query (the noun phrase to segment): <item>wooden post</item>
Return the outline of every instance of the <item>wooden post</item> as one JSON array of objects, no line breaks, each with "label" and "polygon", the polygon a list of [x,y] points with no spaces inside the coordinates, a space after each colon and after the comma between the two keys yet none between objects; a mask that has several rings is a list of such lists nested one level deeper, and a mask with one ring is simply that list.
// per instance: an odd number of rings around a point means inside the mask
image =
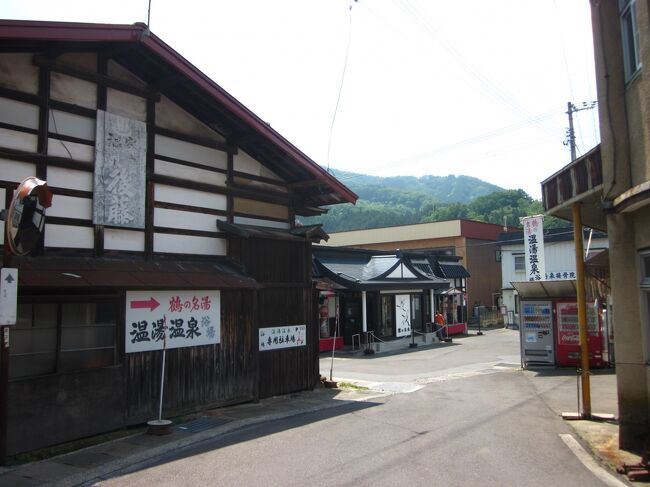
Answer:
[{"label": "wooden post", "polygon": [[581,216],[581,203],[575,203],[572,205],[574,232],[576,266],[576,281],[579,331],[582,375],[581,376],[583,409],[582,414],[583,418],[589,419],[591,416],[590,382],[589,375],[589,357],[586,306],[585,274],[584,265],[583,242],[583,234]]},{"label": "wooden post", "polygon": [[[2,326],[0,329],[0,465],[6,465],[7,453],[8,403],[9,362],[9,326]],[[5,226],[3,234],[3,252],[2,267],[11,267],[11,254],[7,238],[8,221],[5,221]],[[14,190],[6,187],[5,194],[5,209],[8,210],[13,197]]]}]

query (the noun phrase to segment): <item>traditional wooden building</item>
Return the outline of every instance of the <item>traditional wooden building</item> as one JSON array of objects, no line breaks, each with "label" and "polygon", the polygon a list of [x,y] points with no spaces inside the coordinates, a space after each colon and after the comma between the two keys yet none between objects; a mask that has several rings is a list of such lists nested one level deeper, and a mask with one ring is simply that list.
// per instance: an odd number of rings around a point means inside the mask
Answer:
[{"label": "traditional wooden building", "polygon": [[18,268],[18,320],[11,330],[9,369],[8,454],[15,453],[138,423],[157,417],[163,347],[167,356],[163,415],[171,415],[313,387],[318,379],[318,335],[311,278],[311,244],[324,236],[318,227],[294,228],[295,215],[318,215],[321,206],[355,201],[357,196],[148,30],[146,25],[108,25],[11,21],[0,21],[0,204],[8,209],[17,185],[31,175],[47,182],[54,198],[47,211],[43,235],[29,255],[11,256],[4,245],[4,268]]},{"label": "traditional wooden building", "polygon": [[448,334],[466,332],[465,281],[470,275],[461,263],[459,257],[434,252],[386,251],[317,246],[313,250],[314,276],[321,294],[321,305],[326,303],[327,315],[324,308],[321,317],[321,341],[324,349],[332,349],[331,339],[337,320],[339,325],[338,332],[344,344],[353,345],[357,335],[366,344],[368,332],[381,341],[409,336],[413,333],[429,333],[435,331],[431,325],[436,311],[443,312]]}]

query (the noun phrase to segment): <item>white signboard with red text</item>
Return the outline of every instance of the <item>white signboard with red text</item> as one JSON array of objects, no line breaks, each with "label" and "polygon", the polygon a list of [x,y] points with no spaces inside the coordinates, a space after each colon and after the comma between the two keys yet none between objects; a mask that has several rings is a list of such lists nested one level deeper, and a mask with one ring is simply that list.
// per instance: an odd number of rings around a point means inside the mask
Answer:
[{"label": "white signboard with red text", "polygon": [[126,291],[126,314],[125,351],[128,353],[215,344],[220,343],[220,291],[195,290],[191,291]]},{"label": "white signboard with red text", "polygon": [[528,217],[522,218],[522,223],[524,230],[524,239],[526,266],[527,281],[537,281],[546,279],[544,248],[543,221],[542,215]]}]

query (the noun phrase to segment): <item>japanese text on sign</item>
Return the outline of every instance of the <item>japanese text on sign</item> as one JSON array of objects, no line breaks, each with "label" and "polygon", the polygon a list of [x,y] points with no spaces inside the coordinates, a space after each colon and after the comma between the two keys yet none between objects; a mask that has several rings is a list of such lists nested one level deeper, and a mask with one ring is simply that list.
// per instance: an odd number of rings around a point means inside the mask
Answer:
[{"label": "japanese text on sign", "polygon": [[284,326],[264,328],[259,328],[259,351],[267,351],[286,348],[297,347],[306,345],[306,325],[291,325],[289,326]]},{"label": "japanese text on sign", "polygon": [[524,239],[527,281],[538,281],[546,278],[544,250],[543,221],[543,216],[523,217],[522,222],[524,229]]},{"label": "japanese text on sign", "polygon": [[129,291],[126,297],[126,320],[125,349],[127,353],[205,345],[220,343],[220,291]]}]

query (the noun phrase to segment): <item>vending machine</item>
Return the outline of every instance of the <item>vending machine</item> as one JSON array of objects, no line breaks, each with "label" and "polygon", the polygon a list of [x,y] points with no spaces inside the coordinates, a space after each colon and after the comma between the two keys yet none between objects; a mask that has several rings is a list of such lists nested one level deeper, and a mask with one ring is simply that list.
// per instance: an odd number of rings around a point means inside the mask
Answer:
[{"label": "vending machine", "polygon": [[555,363],[553,323],[553,310],[552,301],[521,301],[520,325],[521,353],[524,367],[531,365],[548,365],[553,366]]},{"label": "vending machine", "polygon": [[[575,300],[556,300],[555,305],[557,321],[557,362],[559,366],[576,366],[580,364],[580,341],[578,325],[578,308]],[[587,304],[587,330],[590,367],[602,367],[605,363],[603,356],[603,346],[604,340],[602,323],[596,305],[592,302]]]}]

